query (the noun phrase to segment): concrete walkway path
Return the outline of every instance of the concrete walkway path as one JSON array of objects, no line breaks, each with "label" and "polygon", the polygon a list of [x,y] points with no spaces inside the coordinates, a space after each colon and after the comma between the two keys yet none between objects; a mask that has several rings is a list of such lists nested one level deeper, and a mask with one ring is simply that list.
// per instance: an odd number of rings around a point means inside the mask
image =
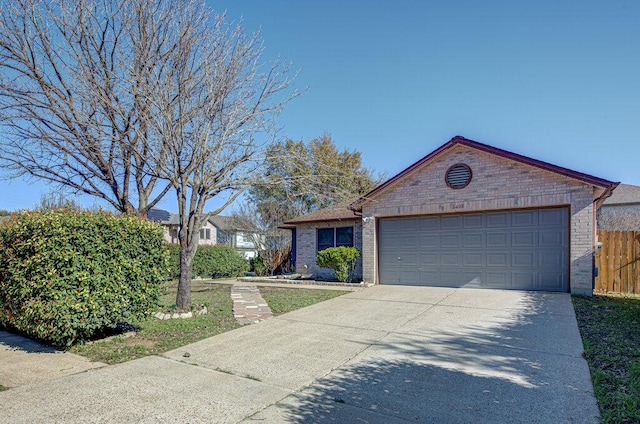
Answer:
[{"label": "concrete walkway path", "polygon": [[266,301],[262,297],[258,288],[254,286],[238,285],[234,284],[231,288],[231,297],[233,301],[233,314],[239,324],[243,325],[259,323],[264,320],[272,317],[272,312]]},{"label": "concrete walkway path", "polygon": [[379,286],[355,292],[198,342],[164,354],[0,392],[0,422],[25,423],[35,422],[252,423],[409,423],[598,423],[599,415],[569,295],[493,290]]}]

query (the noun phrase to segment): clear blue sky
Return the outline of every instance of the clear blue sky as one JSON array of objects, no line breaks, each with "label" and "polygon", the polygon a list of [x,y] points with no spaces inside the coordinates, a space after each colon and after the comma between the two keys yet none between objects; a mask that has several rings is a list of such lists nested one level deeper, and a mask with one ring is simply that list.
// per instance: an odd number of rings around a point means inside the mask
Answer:
[{"label": "clear blue sky", "polygon": [[[304,95],[290,103],[281,117],[282,137],[307,141],[328,131],[339,148],[360,150],[366,166],[392,176],[457,135],[610,180],[640,185],[640,2],[636,0],[582,1],[549,0],[535,1],[358,1],[212,0],[208,3],[218,12],[227,11],[228,20],[242,20],[247,32],[262,28],[266,59],[284,56],[299,72],[295,87],[308,89]],[[46,188],[17,182],[1,185],[0,209],[32,208]],[[161,207],[175,211],[174,199],[168,196]],[[92,199],[81,200],[91,205]]]}]

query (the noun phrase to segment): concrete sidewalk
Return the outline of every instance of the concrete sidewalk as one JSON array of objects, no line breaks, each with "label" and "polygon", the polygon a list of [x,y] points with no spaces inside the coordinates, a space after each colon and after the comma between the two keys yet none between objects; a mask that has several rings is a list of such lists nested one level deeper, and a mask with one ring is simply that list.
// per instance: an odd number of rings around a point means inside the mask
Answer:
[{"label": "concrete sidewalk", "polygon": [[0,392],[1,422],[188,422],[192,423],[367,422],[372,423],[429,422],[596,423],[600,419],[569,295],[469,289],[379,286],[362,290],[180,348],[161,357],[151,357]]},{"label": "concrete sidewalk", "polygon": [[74,374],[106,366],[106,364],[98,362],[92,362],[81,356],[49,347],[27,338],[4,331],[0,331],[0,383],[7,388],[12,388],[44,381],[51,379]]}]

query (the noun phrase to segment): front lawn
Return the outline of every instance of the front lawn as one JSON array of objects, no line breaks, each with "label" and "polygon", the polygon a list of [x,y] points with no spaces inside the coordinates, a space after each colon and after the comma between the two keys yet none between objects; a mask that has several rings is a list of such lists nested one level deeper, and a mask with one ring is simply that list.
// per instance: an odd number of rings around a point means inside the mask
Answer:
[{"label": "front lawn", "polygon": [[585,356],[590,368],[595,394],[601,411],[603,423],[640,423],[640,298],[623,298],[602,296],[584,297],[573,296],[573,302],[584,346]]},{"label": "front lawn", "polygon": [[[73,346],[70,351],[96,361],[113,364],[151,355],[158,354],[240,327],[233,316],[233,304],[230,294],[231,286],[194,281],[192,288],[192,305],[206,305],[209,313],[189,319],[160,320],[154,317],[132,324],[140,330],[136,332],[112,337],[106,340]],[[260,287],[260,291],[275,315],[287,312],[347,293],[346,291],[298,289],[281,289]],[[169,310],[175,305],[176,287],[172,287],[161,299],[164,310]]]},{"label": "front lawn", "polygon": [[294,288],[259,287],[262,297],[269,305],[274,315],[278,315],[298,309],[348,293],[347,291],[327,290],[318,289],[314,290],[309,290]]}]

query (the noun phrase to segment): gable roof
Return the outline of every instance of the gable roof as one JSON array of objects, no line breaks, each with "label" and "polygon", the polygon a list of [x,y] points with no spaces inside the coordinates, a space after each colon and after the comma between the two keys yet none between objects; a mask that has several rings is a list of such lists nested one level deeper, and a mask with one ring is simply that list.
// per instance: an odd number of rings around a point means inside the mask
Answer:
[{"label": "gable roof", "polygon": [[343,221],[357,221],[362,219],[361,215],[353,210],[350,205],[354,202],[354,198],[319,210],[303,216],[295,218],[284,223],[284,225],[280,228],[290,228],[297,224],[316,222]]},{"label": "gable roof", "polygon": [[[222,231],[250,231],[255,232],[259,230],[246,218],[227,216],[216,215],[210,217],[207,221]],[[178,214],[171,213],[165,210],[153,208],[147,214],[147,218],[163,225],[179,225],[180,223]]]},{"label": "gable roof", "polygon": [[459,136],[456,136],[443,145],[385,182],[375,188],[355,201],[351,206],[356,209],[370,197],[376,195],[424,164],[430,161],[434,158],[452,149],[457,146],[464,146],[482,151],[554,173],[583,182],[587,184],[605,189],[601,199],[608,197],[611,191],[619,184],[587,174],[575,171],[525,156],[514,153]]},{"label": "gable roof", "polygon": [[603,205],[623,205],[640,204],[640,186],[633,185],[627,184],[619,184],[613,191],[612,195],[604,201]]},{"label": "gable roof", "polygon": [[241,217],[227,216],[215,215],[210,217],[208,221],[217,228],[223,231],[237,231],[235,230],[256,232],[259,230],[248,219]]}]

